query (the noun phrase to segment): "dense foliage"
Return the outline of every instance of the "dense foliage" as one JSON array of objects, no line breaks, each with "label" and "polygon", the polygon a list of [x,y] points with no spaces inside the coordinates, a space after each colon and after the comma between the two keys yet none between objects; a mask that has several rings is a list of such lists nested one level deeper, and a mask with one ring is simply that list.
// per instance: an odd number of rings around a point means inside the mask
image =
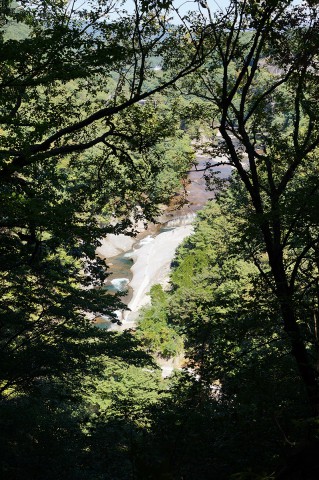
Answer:
[{"label": "dense foliage", "polygon": [[168,359],[176,356],[182,353],[183,345],[182,339],[172,324],[169,323],[169,307],[166,294],[160,285],[154,285],[150,291],[150,295],[151,305],[144,308],[139,317],[137,329],[135,337],[139,340],[144,349],[148,352]]},{"label": "dense foliage", "polygon": [[307,413],[304,402],[305,391],[290,353],[288,336],[282,331],[281,321],[275,296],[247,254],[247,246],[240,236],[247,222],[233,211],[234,201],[240,211],[240,204],[236,198],[237,180],[225,194],[220,196],[218,203],[212,202],[199,214],[194,233],[179,250],[176,267],[172,274],[172,290],[168,296],[169,320],[177,325],[185,343],[185,355],[192,373],[191,380],[201,392],[201,401],[209,413],[209,424],[201,426],[197,434],[209,440],[209,451],[202,445],[202,454],[207,456],[207,466],[214,459],[218,478],[228,478],[233,473],[251,470],[257,475],[275,468],[278,463],[278,457],[288,446],[287,437],[292,445],[298,438],[304,417]]},{"label": "dense foliage", "polygon": [[[85,3],[41,0],[14,2],[1,2],[0,29],[1,68],[0,73],[0,298],[0,430],[1,472],[6,480],[197,479],[241,479],[316,480],[319,468],[315,453],[318,446],[319,387],[318,382],[319,275],[318,160],[318,2],[306,1],[297,6],[291,0],[231,0],[225,12],[212,13],[205,2],[196,2],[197,12],[180,18],[179,27],[169,24],[174,7],[171,1],[134,1],[133,13],[127,12],[123,1],[93,0]],[[218,197],[198,215],[194,233],[179,249],[174,265],[169,293],[156,286],[151,291],[152,305],[143,311],[136,332],[113,333],[100,330],[91,322],[97,312],[117,321],[115,310],[121,308],[121,298],[102,289],[108,271],[94,254],[100,238],[111,232],[134,235],[137,220],[152,221],[162,203],[167,203],[194,160],[190,136],[211,155],[204,172],[209,188],[219,189]],[[183,352],[185,368],[168,379],[162,379],[154,358],[168,359]],[[230,180],[221,183],[214,173],[219,164],[231,165],[234,171]]]},{"label": "dense foliage", "polygon": [[[167,202],[188,169],[194,156],[187,136],[180,128],[180,114],[172,99],[150,94],[161,91],[172,79],[154,71],[154,58],[164,46],[161,40],[168,28],[165,19],[166,11],[159,6],[151,13],[142,1],[131,16],[121,9],[120,2],[97,2],[84,9],[71,2],[44,2],[2,3],[0,33],[1,60],[0,99],[1,107],[0,134],[0,222],[1,244],[0,289],[1,370],[0,374],[1,410],[1,469],[6,478],[75,478],[84,475],[85,451],[90,451],[86,424],[93,405],[84,401],[86,395],[85,378],[92,383],[106,373],[104,356],[119,362],[138,364],[140,368],[151,362],[130,335],[107,334],[92,324],[93,315],[104,314],[116,321],[115,310],[121,307],[120,299],[101,290],[107,274],[105,265],[94,255],[99,240],[109,232],[134,234],[136,219],[151,220],[158,211],[159,204]],[[191,70],[200,60],[197,53],[185,71]]]}]

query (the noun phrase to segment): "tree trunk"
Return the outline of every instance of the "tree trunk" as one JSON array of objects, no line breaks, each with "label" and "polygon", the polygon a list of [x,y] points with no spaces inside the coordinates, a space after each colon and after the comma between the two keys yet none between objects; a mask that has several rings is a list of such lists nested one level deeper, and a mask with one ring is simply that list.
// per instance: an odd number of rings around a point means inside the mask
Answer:
[{"label": "tree trunk", "polygon": [[272,252],[268,252],[269,260],[276,285],[277,294],[277,298],[280,305],[281,313],[284,325],[284,329],[290,340],[292,349],[291,352],[295,359],[299,370],[300,376],[305,386],[307,392],[309,403],[313,416],[319,416],[319,392],[316,372],[306,348],[304,339],[302,337],[295,313],[293,296],[288,283],[283,261],[282,252],[280,251],[279,255]]}]

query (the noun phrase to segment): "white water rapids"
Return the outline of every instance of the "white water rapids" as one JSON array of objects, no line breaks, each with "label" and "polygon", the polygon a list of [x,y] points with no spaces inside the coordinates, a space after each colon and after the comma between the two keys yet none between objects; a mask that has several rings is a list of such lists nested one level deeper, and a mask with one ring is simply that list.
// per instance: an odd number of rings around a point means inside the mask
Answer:
[{"label": "white water rapids", "polygon": [[[106,288],[111,291],[122,291],[129,288],[129,294],[122,299],[128,306],[127,310],[116,312],[122,324],[121,328],[113,324],[108,319],[101,317],[100,325],[111,330],[132,328],[136,327],[136,321],[140,309],[150,302],[149,291],[153,284],[161,284],[165,289],[168,285],[170,268],[177,248],[184,239],[191,234],[193,230],[192,223],[198,210],[202,208],[209,198],[213,198],[214,193],[206,190],[202,172],[193,171],[189,176],[190,183],[188,187],[188,204],[181,209],[164,214],[162,227],[159,232],[147,235],[138,240],[122,235],[110,235],[102,241],[102,245],[97,250],[98,255],[103,258],[113,274],[108,278]],[[225,167],[219,167],[221,177],[226,178],[230,175],[231,168]],[[207,159],[203,157],[200,161],[199,166],[203,165]]]}]

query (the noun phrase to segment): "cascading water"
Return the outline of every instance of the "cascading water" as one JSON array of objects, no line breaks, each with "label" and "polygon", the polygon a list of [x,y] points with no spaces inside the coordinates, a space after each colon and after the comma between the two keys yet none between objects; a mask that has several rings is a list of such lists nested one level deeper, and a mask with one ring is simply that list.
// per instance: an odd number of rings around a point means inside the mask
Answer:
[{"label": "cascading water", "polygon": [[[161,219],[162,226],[155,234],[146,236],[136,241],[133,246],[134,249],[106,260],[111,273],[105,288],[111,292],[127,290],[128,294],[121,299],[128,306],[129,310],[116,312],[122,323],[121,329],[134,327],[138,310],[149,301],[148,291],[154,283],[166,284],[168,280],[170,265],[177,247],[185,237],[191,233],[192,229],[191,225],[196,217],[196,212],[202,208],[208,200],[214,197],[214,193],[206,190],[202,171],[208,158],[198,157],[197,171],[193,170],[189,175],[189,181],[187,195],[187,204],[180,209],[166,212]],[[228,178],[232,168],[223,166],[217,168],[221,171],[220,178]],[[101,321],[99,325],[112,330],[119,328],[105,318],[105,326]]]},{"label": "cascading water", "polygon": [[197,213],[193,212],[188,214],[175,217],[171,220],[170,220],[163,224],[163,225],[160,230],[160,232],[175,228],[177,227],[184,226],[192,224],[195,218],[196,218],[196,214]]},{"label": "cascading water", "polygon": [[120,292],[124,292],[126,289],[129,282],[129,278],[118,278],[111,280],[112,287],[113,287],[115,291]]}]

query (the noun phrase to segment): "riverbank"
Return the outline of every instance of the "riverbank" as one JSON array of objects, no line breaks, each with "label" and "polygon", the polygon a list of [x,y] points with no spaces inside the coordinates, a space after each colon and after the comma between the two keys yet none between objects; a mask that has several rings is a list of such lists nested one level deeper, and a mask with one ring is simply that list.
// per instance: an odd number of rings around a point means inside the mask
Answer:
[{"label": "riverbank", "polygon": [[[127,310],[117,312],[119,319],[122,323],[121,327],[111,325],[110,329],[120,329],[135,328],[140,309],[150,302],[149,291],[153,285],[159,283],[165,288],[168,286],[170,268],[177,248],[184,239],[192,233],[193,229],[192,224],[197,212],[206,204],[208,200],[214,198],[215,192],[207,190],[203,172],[204,167],[209,159],[204,155],[197,155],[198,166],[189,173],[188,180],[184,185],[184,191],[174,197],[170,205],[166,208],[158,219],[159,224],[152,224],[146,231],[143,225],[140,226],[140,232],[136,238],[123,235],[110,235],[102,241],[102,245],[97,249],[97,253],[108,265],[111,274],[107,281],[106,288],[111,291],[125,285],[128,289],[128,295],[122,299],[128,306]],[[219,167],[219,178],[228,178],[231,172],[231,167],[223,165]],[[217,162],[225,159],[221,157],[213,160]]]}]

